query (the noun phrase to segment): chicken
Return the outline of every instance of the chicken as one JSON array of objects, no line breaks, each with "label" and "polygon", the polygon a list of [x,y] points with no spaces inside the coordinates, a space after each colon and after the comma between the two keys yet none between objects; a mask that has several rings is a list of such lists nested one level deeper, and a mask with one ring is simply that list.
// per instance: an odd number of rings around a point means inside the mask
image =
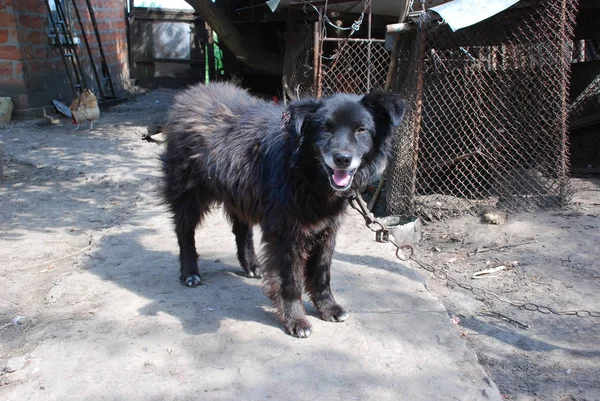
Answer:
[{"label": "chicken", "polygon": [[73,99],[70,108],[72,114],[73,122],[78,124],[76,130],[78,130],[82,121],[90,121],[90,132],[93,128],[93,122],[99,118],[100,112],[97,101],[97,98],[91,90],[86,88],[80,96]]}]

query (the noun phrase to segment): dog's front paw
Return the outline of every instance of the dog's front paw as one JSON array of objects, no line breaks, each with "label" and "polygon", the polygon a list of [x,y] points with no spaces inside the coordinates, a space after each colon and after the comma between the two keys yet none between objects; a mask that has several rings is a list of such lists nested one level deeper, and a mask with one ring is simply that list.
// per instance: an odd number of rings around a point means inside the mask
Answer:
[{"label": "dog's front paw", "polygon": [[249,278],[253,278],[260,279],[264,276],[262,272],[261,273],[260,265],[252,265],[246,272],[246,273]]},{"label": "dog's front paw", "polygon": [[202,284],[202,280],[200,276],[197,274],[193,274],[185,278],[182,274],[180,280],[181,284],[188,287],[193,288],[198,286]]},{"label": "dog's front paw", "polygon": [[348,317],[347,312],[338,304],[334,304],[330,306],[324,307],[318,309],[322,320],[326,321],[337,322],[341,322],[345,321]]},{"label": "dog's front paw", "polygon": [[264,275],[261,270],[260,265],[257,265],[252,267],[251,272],[253,273],[253,277],[259,279],[263,278]]},{"label": "dog's front paw", "polygon": [[301,318],[295,319],[289,322],[285,322],[284,325],[288,334],[289,334],[295,337],[304,338],[308,338],[312,333],[311,329],[312,327],[311,325],[305,317]]}]

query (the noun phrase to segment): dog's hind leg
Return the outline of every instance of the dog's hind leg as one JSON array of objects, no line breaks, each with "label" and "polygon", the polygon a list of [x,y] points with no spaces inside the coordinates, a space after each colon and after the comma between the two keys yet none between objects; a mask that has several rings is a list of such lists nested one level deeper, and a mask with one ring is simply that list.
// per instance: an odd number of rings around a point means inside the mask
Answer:
[{"label": "dog's hind leg", "polygon": [[336,228],[330,227],[320,234],[316,243],[310,254],[305,271],[305,287],[320,315],[321,319],[328,321],[340,322],[346,320],[348,316],[344,309],[336,302],[330,288],[330,267],[335,245]]},{"label": "dog's hind leg", "polygon": [[251,278],[262,278],[263,276],[260,269],[260,265],[255,252],[252,227],[248,224],[235,217],[230,215],[230,219],[232,223],[232,230],[235,235],[237,248],[237,253],[238,259],[247,276]]},{"label": "dog's hind leg", "polygon": [[198,256],[195,245],[195,228],[208,210],[208,204],[204,204],[199,201],[198,197],[191,193],[186,193],[178,198],[174,209],[174,215],[175,229],[180,250],[180,283],[188,287],[195,287],[203,283],[202,282],[197,262]]}]

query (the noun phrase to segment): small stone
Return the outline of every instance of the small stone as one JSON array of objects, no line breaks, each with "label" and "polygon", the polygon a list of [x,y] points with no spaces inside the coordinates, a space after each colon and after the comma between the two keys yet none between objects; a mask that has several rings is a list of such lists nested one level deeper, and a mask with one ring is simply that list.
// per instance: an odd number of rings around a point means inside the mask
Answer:
[{"label": "small stone", "polygon": [[484,222],[488,224],[491,224],[500,225],[505,223],[508,217],[508,215],[506,212],[495,209],[491,209],[484,212],[483,217]]},{"label": "small stone", "polygon": [[19,357],[15,357],[8,360],[5,368],[6,372],[11,373],[12,373],[19,370],[24,366],[26,362],[26,358],[23,356]]}]

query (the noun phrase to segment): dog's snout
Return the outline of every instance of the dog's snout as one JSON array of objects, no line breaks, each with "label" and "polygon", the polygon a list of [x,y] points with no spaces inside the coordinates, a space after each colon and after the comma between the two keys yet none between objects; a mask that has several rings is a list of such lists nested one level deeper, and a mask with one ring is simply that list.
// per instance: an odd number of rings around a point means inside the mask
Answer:
[{"label": "dog's snout", "polygon": [[338,152],[333,155],[334,162],[337,167],[343,168],[347,168],[351,165],[352,161],[352,156],[348,154],[339,152]]}]

